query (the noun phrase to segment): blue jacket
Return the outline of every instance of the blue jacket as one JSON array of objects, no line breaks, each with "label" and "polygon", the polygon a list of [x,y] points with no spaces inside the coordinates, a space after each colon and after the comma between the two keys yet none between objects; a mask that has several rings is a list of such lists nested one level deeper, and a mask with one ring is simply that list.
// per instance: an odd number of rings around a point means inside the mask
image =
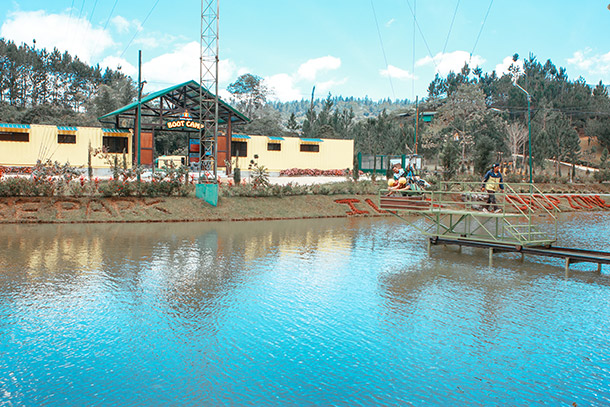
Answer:
[{"label": "blue jacket", "polygon": [[505,189],[504,188],[503,183],[503,178],[501,172],[495,173],[492,169],[487,172],[483,180],[483,187],[487,190],[496,192],[498,185],[501,190]]}]

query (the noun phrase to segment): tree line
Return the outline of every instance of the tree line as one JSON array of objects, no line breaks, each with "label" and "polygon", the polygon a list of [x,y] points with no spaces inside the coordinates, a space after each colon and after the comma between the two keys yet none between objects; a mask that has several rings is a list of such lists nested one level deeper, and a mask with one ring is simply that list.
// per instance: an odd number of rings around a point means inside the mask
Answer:
[{"label": "tree line", "polygon": [[[466,64],[459,72],[451,72],[445,76],[436,75],[429,85],[427,97],[420,103],[418,112],[434,112],[434,119],[429,123],[417,119],[414,101],[385,99],[380,101],[328,95],[324,98],[286,102],[270,101],[272,93],[261,77],[251,74],[242,75],[226,89],[233,95],[229,102],[253,120],[234,130],[254,134],[317,138],[354,139],[356,153],[392,155],[417,152],[427,158],[441,162],[448,177],[459,171],[482,172],[492,161],[502,161],[514,169],[524,171],[527,164],[523,157],[529,154],[528,101],[523,89],[530,94],[531,140],[535,170],[546,167],[561,175],[560,161],[576,164],[597,165],[604,150],[610,149],[610,100],[607,87],[601,82],[595,85],[588,85],[584,78],[570,79],[565,68],[558,67],[549,60],[543,63],[532,55],[520,62],[516,53],[508,72],[500,75],[494,71],[487,73],[477,67],[473,69]],[[65,52],[37,48],[35,44],[17,44],[0,38],[0,120],[7,122],[70,125],[102,126],[95,118],[134,101],[137,93],[134,81],[120,71],[91,66]],[[156,142],[157,151],[170,154],[183,152],[184,144],[160,137]]]},{"label": "tree line", "polygon": [[[251,130],[257,133],[293,136],[354,139],[356,152],[390,155],[417,152],[425,157],[442,163],[445,177],[452,177],[458,172],[482,173],[494,162],[501,161],[514,171],[525,171],[528,164],[530,124],[534,170],[547,168],[562,177],[560,162],[598,166],[601,155],[610,148],[610,100],[607,87],[601,81],[594,86],[588,85],[583,77],[570,81],[565,68],[555,66],[549,59],[543,64],[532,54],[521,63],[516,53],[507,73],[499,75],[494,71],[485,74],[479,67],[472,69],[467,64],[458,72],[451,72],[443,78],[438,73],[428,86],[428,95],[418,107],[418,112],[429,112],[435,116],[429,124],[417,119],[415,105],[407,100],[394,102],[386,100],[375,102],[379,112],[368,117],[357,114],[353,98],[346,99],[329,96],[321,100],[283,102],[266,102],[269,95],[262,78],[249,74],[240,77],[229,89],[233,95],[233,102],[250,112],[253,121],[244,126],[245,131]],[[246,95],[257,94],[255,105]],[[527,93],[531,99],[529,111]]]},{"label": "tree line", "polygon": [[0,116],[3,121],[26,123],[100,126],[96,118],[132,101],[137,93],[132,79],[117,70],[105,69],[103,72],[99,65],[91,66],[66,52],[62,53],[56,48],[51,51],[36,47],[35,40],[32,45],[25,44],[17,45],[13,42],[0,38]]}]

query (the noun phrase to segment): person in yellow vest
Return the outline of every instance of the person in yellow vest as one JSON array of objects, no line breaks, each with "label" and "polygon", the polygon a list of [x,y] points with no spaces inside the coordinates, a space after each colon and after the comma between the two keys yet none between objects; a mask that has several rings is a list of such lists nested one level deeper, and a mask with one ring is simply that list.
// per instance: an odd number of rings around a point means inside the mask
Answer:
[{"label": "person in yellow vest", "polygon": [[499,190],[504,190],[503,179],[502,175],[500,171],[500,165],[496,163],[492,167],[486,174],[483,180],[482,191],[488,192],[487,207],[482,210],[486,211],[499,212],[500,210],[497,205],[495,194]]}]

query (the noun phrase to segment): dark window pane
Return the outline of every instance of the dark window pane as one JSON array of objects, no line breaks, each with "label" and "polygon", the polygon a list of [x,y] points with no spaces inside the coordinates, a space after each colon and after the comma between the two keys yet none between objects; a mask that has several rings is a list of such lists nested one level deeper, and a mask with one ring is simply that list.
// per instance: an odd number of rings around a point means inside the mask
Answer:
[{"label": "dark window pane", "polygon": [[319,152],[319,145],[317,144],[301,144],[300,147],[300,151],[303,152]]},{"label": "dark window pane", "polygon": [[6,141],[25,142],[29,142],[29,133],[11,132],[7,132],[1,131],[0,134],[0,141]]},{"label": "dark window pane", "polygon": [[281,143],[268,143],[267,145],[268,151],[281,151]]},{"label": "dark window pane", "polygon": [[128,152],[128,138],[124,137],[104,136],[103,139],[103,146],[108,153],[119,153]]},{"label": "dark window pane", "polygon": [[57,142],[63,144],[75,144],[76,142],[76,135],[74,134],[58,134],[58,137]]},{"label": "dark window pane", "polygon": [[231,156],[234,157],[246,157],[247,155],[247,142],[236,141],[232,141],[231,144]]}]

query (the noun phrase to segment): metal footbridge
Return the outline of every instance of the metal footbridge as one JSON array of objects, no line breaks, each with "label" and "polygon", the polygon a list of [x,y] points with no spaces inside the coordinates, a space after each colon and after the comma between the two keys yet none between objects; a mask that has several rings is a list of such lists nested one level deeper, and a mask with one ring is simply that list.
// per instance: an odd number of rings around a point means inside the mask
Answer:
[{"label": "metal footbridge", "polygon": [[[439,191],[412,190],[394,191],[382,190],[379,194],[379,208],[390,212],[415,228],[428,237],[428,251],[432,245],[455,245],[488,249],[490,265],[492,262],[494,253],[507,252],[549,257],[561,258],[565,260],[565,268],[568,272],[570,264],[585,262],[597,264],[597,270],[601,271],[601,264],[610,264],[610,252],[552,246],[557,240],[557,215],[561,210],[533,184],[504,184],[504,192],[496,193],[496,207],[487,204],[487,193],[480,191],[481,183],[463,182],[443,182]],[[519,195],[521,199],[531,205],[514,205],[506,196]],[[534,207],[541,209],[535,212]]]}]

